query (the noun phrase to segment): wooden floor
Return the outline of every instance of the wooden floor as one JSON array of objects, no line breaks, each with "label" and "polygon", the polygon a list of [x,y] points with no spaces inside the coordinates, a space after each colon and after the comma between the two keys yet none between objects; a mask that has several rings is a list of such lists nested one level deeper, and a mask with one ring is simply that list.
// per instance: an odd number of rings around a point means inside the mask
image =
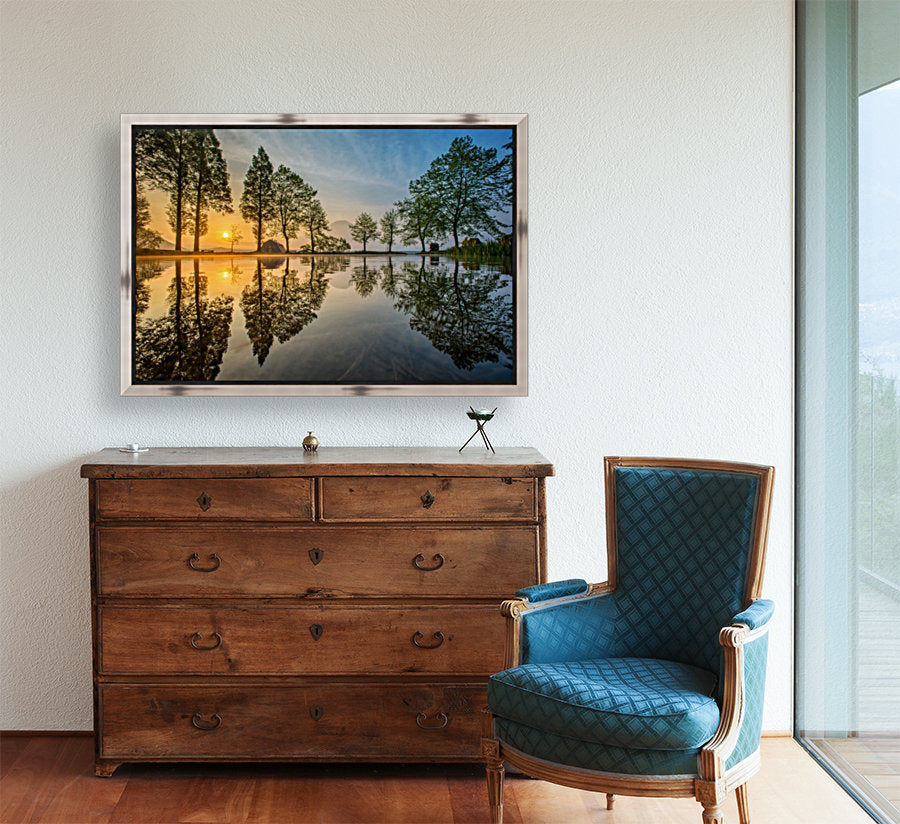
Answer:
[{"label": "wooden floor", "polygon": [[[170,765],[122,766],[111,779],[94,778],[92,771],[92,739],[74,736],[8,737],[0,738],[0,823],[5,824],[324,824],[457,824],[486,821],[486,793],[482,771],[476,767],[444,766]],[[754,824],[871,824],[871,820],[850,798],[795,742],[787,738],[763,739],[761,771],[750,783],[750,804]],[[700,806],[691,800],[617,797],[614,811],[607,812],[603,796],[514,776],[507,780],[505,822],[511,824],[700,824]],[[738,822],[733,796],[726,807],[727,822]]]},{"label": "wooden floor", "polygon": [[849,782],[876,806],[889,821],[900,822],[900,738],[853,737],[847,738],[814,739],[810,741],[829,762],[836,767]]}]

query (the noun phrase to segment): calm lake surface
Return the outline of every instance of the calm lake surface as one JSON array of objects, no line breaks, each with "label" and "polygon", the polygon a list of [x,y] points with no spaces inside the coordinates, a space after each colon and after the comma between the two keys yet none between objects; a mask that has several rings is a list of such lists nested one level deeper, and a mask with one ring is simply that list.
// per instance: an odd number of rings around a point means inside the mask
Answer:
[{"label": "calm lake surface", "polygon": [[442,256],[324,256],[142,257],[137,258],[134,358],[135,382],[398,383],[512,383],[513,325],[512,277],[497,265],[460,263]]}]

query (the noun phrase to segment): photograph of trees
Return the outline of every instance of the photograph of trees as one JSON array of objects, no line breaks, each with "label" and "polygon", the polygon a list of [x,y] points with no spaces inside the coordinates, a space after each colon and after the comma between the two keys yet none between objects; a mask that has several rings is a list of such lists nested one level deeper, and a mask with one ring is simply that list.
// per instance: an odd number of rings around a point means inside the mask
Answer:
[{"label": "photograph of trees", "polygon": [[520,371],[516,362],[516,217],[518,213],[514,126],[206,126],[193,124],[131,126],[133,312],[131,357],[133,384],[231,384],[443,386],[515,385]]}]

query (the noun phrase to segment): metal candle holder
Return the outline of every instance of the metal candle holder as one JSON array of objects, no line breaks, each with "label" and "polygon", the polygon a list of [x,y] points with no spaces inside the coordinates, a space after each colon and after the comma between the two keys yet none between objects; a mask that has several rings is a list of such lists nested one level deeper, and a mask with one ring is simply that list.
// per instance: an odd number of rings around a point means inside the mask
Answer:
[{"label": "metal candle holder", "polygon": [[460,452],[480,433],[485,445],[492,453],[496,454],[494,449],[484,430],[485,423],[493,418],[496,408],[489,412],[482,410],[477,411],[472,406],[466,414],[468,418],[475,421],[476,425],[476,430],[458,451]]}]

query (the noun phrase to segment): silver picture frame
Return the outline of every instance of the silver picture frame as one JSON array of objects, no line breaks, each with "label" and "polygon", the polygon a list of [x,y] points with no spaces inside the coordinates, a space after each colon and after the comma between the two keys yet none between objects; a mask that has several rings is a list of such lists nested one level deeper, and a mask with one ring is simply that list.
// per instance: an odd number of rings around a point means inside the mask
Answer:
[{"label": "silver picture frame", "polygon": [[[469,397],[524,396],[528,394],[527,175],[527,114],[474,114],[124,114],[121,119],[121,394],[127,396],[316,396],[465,396]],[[345,129],[510,129],[509,155],[511,160],[512,226],[504,242],[511,245],[511,301],[509,311],[512,328],[511,340],[505,347],[507,380],[466,381],[454,380],[429,382],[347,381],[238,380],[210,379],[142,379],[136,376],[137,288],[137,212],[138,189],[135,156],[135,130],[171,130],[180,128],[213,130],[244,129],[274,130]],[[424,238],[422,244],[423,271],[426,254]],[[303,256],[304,252],[289,252],[289,256]]]}]

